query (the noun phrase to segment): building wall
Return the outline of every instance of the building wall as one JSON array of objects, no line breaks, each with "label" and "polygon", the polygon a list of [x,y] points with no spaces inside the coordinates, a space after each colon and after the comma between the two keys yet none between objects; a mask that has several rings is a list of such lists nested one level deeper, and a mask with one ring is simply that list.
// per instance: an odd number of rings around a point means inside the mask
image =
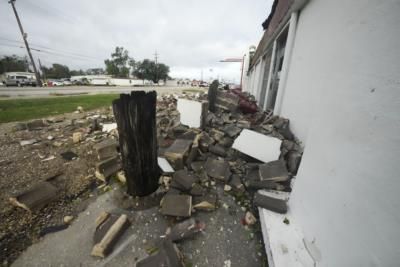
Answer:
[{"label": "building wall", "polygon": [[281,115],[290,119],[292,129],[305,146],[303,158],[289,203],[290,210],[303,229],[306,239],[314,242],[321,254],[318,266],[398,266],[400,261],[400,163],[400,26],[400,0],[375,1],[371,0],[334,1],[311,0],[299,14],[294,45],[281,107]]}]

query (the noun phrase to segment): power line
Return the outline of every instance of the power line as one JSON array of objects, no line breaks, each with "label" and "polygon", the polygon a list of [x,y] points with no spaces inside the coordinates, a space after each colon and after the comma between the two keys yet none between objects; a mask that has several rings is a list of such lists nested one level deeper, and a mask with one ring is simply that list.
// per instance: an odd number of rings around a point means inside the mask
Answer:
[{"label": "power line", "polygon": [[[81,54],[74,52],[61,49],[56,49],[50,48],[45,46],[32,43],[31,44],[31,49],[34,50],[33,48],[35,48],[37,52],[39,49],[42,53],[45,49],[46,50],[54,51],[59,53],[68,54],[72,56],[82,57],[84,58],[98,60],[104,60],[90,56]],[[9,42],[18,43],[22,43],[21,41],[13,40],[2,37],[0,37],[1,40],[4,40]]]}]

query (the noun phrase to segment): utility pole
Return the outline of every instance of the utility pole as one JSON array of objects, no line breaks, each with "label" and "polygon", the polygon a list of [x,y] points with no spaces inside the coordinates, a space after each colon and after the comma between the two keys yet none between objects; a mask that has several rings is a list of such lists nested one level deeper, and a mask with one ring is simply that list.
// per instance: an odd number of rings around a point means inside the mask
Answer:
[{"label": "utility pole", "polygon": [[10,0],[9,2],[11,5],[15,15],[19,27],[24,41],[25,45],[26,48],[31,61],[32,66],[35,73],[37,84],[38,86],[42,86],[41,79],[40,81],[40,76],[39,72],[38,72],[33,58],[31,53],[29,45],[27,41],[27,35],[24,31],[22,25],[15,7],[15,1],[17,0]]},{"label": "utility pole", "polygon": [[41,62],[39,58],[38,57],[39,67],[42,73],[43,79],[44,80],[46,81],[46,77],[45,72],[41,64]]},{"label": "utility pole", "polygon": [[155,79],[157,82],[158,85],[158,64],[157,66],[158,62],[158,58],[159,54],[157,52],[156,50],[154,55],[155,57]]}]

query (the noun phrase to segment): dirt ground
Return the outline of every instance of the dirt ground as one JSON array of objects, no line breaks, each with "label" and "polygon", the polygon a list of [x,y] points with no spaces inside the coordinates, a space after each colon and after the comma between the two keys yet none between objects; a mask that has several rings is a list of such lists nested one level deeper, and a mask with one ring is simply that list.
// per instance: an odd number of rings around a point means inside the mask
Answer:
[{"label": "dirt ground", "polygon": [[[14,130],[18,123],[9,123],[0,125],[0,255],[1,263],[6,266],[13,262],[20,253],[46,232],[51,230],[51,226],[63,225],[63,217],[69,215],[75,215],[85,208],[89,199],[94,196],[92,189],[97,187],[99,181],[94,177],[96,157],[92,150],[92,145],[106,135],[100,131],[94,132],[87,135],[84,141],[76,144],[72,142],[72,133],[78,131],[87,132],[89,120],[81,120],[91,114],[103,114],[104,123],[108,120],[109,110],[105,109],[94,112],[74,114],[66,114],[60,118],[60,122],[52,123],[47,122],[44,128],[36,130]],[[41,210],[30,214],[26,210],[12,206],[8,200],[12,196],[37,183],[56,175],[59,175],[49,181],[59,189],[57,199]],[[70,161],[63,159],[60,154],[67,151],[71,151],[77,154],[78,158]],[[37,139],[38,143],[30,145],[21,146],[20,140]],[[49,135],[55,139],[50,140]],[[47,160],[52,156],[55,158]]]}]

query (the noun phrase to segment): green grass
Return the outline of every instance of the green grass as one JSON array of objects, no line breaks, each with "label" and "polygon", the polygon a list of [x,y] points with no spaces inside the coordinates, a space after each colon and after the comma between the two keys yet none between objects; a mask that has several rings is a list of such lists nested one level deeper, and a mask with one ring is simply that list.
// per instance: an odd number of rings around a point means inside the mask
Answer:
[{"label": "green grass", "polygon": [[206,92],[206,89],[183,89],[183,92],[188,93],[197,93]]},{"label": "green grass", "polygon": [[113,99],[118,98],[118,94],[100,94],[96,95],[89,95],[47,98],[29,99],[14,99],[0,100],[0,123],[33,119],[51,116],[75,111],[78,106],[82,106],[85,110],[89,110],[111,105]]}]

